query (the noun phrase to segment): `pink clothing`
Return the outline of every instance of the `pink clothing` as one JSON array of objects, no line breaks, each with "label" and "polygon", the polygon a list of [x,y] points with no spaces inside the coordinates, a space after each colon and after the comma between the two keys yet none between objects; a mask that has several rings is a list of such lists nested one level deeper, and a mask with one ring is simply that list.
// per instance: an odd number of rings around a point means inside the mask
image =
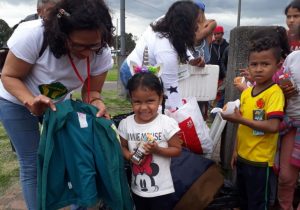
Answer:
[{"label": "pink clothing", "polygon": [[[294,195],[294,193],[298,177],[299,172],[299,168],[296,167],[290,164],[290,158],[293,150],[295,139],[296,132],[296,128],[292,128],[285,136],[284,135],[281,141],[280,164],[280,169],[278,183],[278,198],[281,210],[288,210],[293,209],[292,206]],[[300,204],[299,204],[297,209],[300,209]]]},{"label": "pink clothing", "polygon": [[277,72],[273,75],[272,79],[274,83],[279,84],[279,76],[283,74],[283,69],[285,69],[281,67],[278,71],[275,71]]},{"label": "pink clothing", "polygon": [[291,52],[294,51],[299,50],[300,48],[300,41],[298,37],[297,35],[296,37],[296,35],[289,32],[288,33],[288,40],[290,47]]}]

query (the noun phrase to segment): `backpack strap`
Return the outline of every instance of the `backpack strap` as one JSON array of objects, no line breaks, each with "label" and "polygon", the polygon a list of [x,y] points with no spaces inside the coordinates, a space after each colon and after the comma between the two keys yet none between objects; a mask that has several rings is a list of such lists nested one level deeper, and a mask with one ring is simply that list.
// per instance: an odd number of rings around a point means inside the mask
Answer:
[{"label": "backpack strap", "polygon": [[46,49],[48,45],[46,39],[45,40],[45,36],[43,33],[43,41],[42,46],[39,52],[39,58],[42,56]]}]

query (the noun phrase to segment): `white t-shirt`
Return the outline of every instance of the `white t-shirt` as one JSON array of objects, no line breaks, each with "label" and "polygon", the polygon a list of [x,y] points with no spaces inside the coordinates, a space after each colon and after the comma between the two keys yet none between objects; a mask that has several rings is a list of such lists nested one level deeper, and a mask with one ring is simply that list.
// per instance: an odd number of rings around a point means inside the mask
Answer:
[{"label": "white t-shirt", "polygon": [[166,101],[166,108],[176,109],[178,107],[182,106],[182,102],[181,97],[178,91],[178,78],[179,62],[178,55],[175,49],[169,39],[163,37],[158,33],[154,32],[150,26],[146,30],[142,36],[138,41],[134,49],[127,58],[127,63],[130,67],[130,61],[134,62],[141,67],[143,59],[143,53],[146,46],[148,47],[149,64],[153,66],[157,64],[163,64],[163,68],[161,77],[163,82],[165,93],[168,97]]},{"label": "white t-shirt", "polygon": [[[39,57],[40,50],[41,50],[44,37],[43,34],[44,30],[41,19],[21,23],[7,42],[8,46],[11,52],[18,58],[30,64],[34,64],[32,69],[23,81],[32,94],[36,96],[42,93],[53,99],[54,102],[62,100],[73,90],[82,86],[82,83],[77,76],[71,65],[67,55],[65,55],[58,59],[55,57],[48,46],[47,47],[41,57]],[[93,54],[90,58],[90,75],[93,76],[99,75],[107,71],[112,67],[112,58],[110,49],[106,48],[100,55]],[[73,61],[79,73],[84,81],[87,77],[87,64],[86,59],[81,60],[73,56]],[[5,90],[1,81],[0,83],[0,97],[4,98],[14,103],[21,104],[15,97]]]},{"label": "white t-shirt", "polygon": [[283,64],[285,71],[290,71],[292,79],[298,89],[298,94],[288,99],[287,100],[286,112],[287,116],[292,118],[295,120],[300,120],[300,91],[299,93],[300,87],[300,51],[293,51],[292,53],[288,55]]},{"label": "white t-shirt", "polygon": [[[171,158],[160,156],[155,154],[151,154],[145,157],[145,161],[140,165],[133,164],[132,171],[132,180],[131,187],[133,192],[138,195],[142,197],[154,197],[169,194],[174,192],[174,188],[170,170],[170,164]],[[145,124],[140,124],[136,123],[134,119],[134,115],[129,116],[121,121],[118,129],[121,137],[128,141],[128,147],[130,152],[135,151],[139,144],[144,138],[146,134],[150,133],[154,138],[159,147],[168,148],[168,140],[177,133],[180,129],[177,122],[173,119],[163,114],[159,114],[152,122]]]}]

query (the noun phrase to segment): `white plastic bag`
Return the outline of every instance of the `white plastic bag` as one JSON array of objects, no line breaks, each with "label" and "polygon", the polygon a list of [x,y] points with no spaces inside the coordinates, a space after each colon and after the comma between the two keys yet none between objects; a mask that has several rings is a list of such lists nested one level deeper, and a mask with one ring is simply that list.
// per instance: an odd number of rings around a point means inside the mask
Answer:
[{"label": "white plastic bag", "polygon": [[165,114],[171,117],[177,121],[181,130],[180,136],[183,141],[183,144],[192,151],[199,154],[207,154],[212,152],[212,140],[209,134],[209,129],[207,125],[204,120],[197,102],[196,97],[191,97],[189,98],[183,99],[185,103],[183,106],[179,107],[176,111],[172,112],[168,110],[165,111]]}]

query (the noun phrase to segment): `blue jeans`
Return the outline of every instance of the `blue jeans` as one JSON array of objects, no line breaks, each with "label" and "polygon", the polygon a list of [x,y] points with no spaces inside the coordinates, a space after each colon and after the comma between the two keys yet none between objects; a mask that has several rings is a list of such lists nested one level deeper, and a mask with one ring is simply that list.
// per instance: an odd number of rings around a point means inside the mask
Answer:
[{"label": "blue jeans", "polygon": [[39,142],[40,136],[39,125],[39,121],[38,117],[31,115],[28,109],[23,106],[10,102],[4,99],[0,98],[0,119],[10,139],[15,147],[20,166],[20,180],[22,187],[23,194],[28,210],[37,210],[37,153]]},{"label": "blue jeans", "polygon": [[120,79],[125,88],[126,89],[128,88],[126,88],[128,80],[132,77],[132,74],[131,74],[129,65],[127,63],[126,59],[125,59],[122,64],[120,68]]}]

